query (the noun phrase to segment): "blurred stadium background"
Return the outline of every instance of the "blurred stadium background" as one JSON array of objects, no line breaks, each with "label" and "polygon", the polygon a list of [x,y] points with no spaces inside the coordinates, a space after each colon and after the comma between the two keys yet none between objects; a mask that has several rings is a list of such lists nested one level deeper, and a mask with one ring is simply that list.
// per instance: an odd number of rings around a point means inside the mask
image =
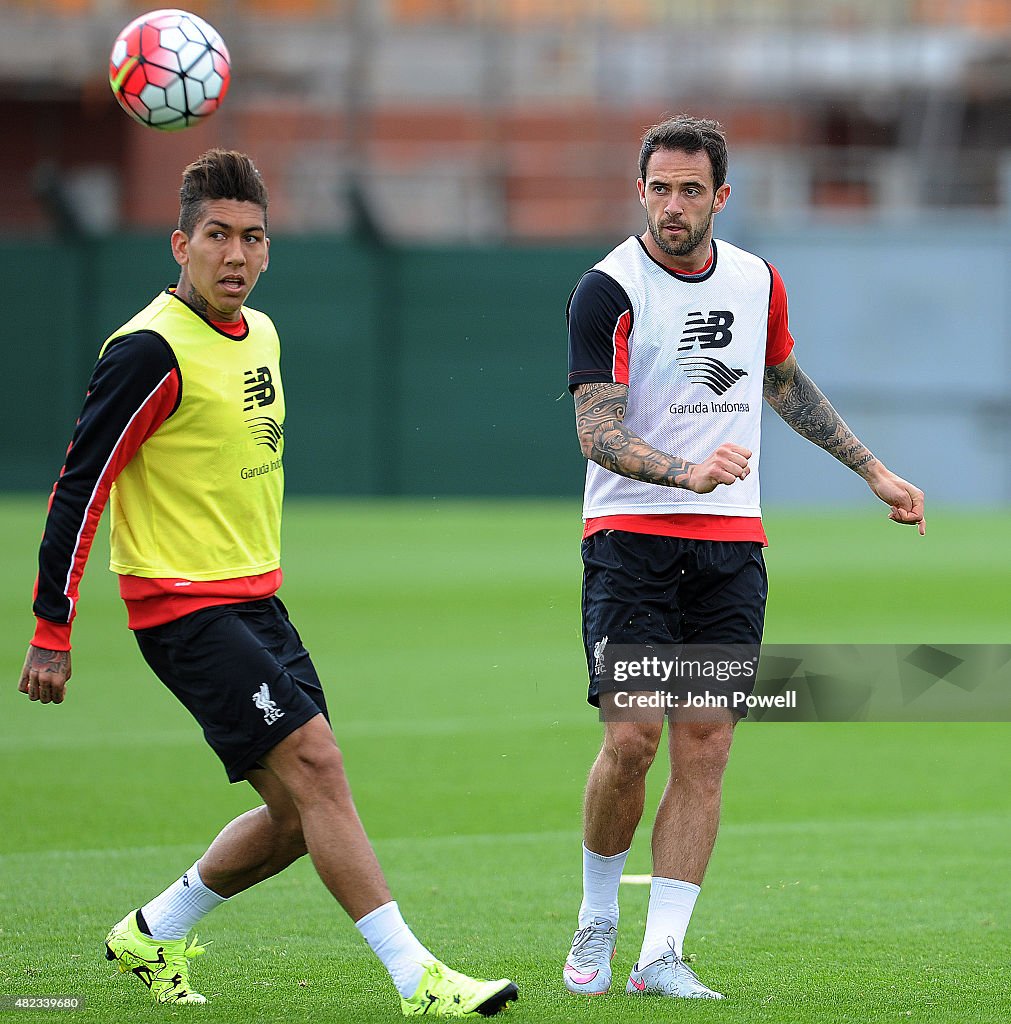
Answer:
[{"label": "blurred stadium background", "polygon": [[[291,412],[288,478],[292,493],[575,495],[582,475],[564,382],[563,304],[580,271],[642,222],[633,184],[641,130],[666,113],[684,110],[719,117],[728,128],[734,195],[717,232],[777,263],[787,282],[800,359],[879,454],[938,500],[995,506],[1011,499],[1011,343],[1006,288],[1011,270],[1011,8],[1009,0],[392,0],[192,0],[188,6],[220,28],[231,48],[235,73],[228,101],[207,125],[172,137],[141,129],[115,107],[105,77],[110,40],[145,5],[121,0],[3,0],[0,11],[0,271],[7,286],[5,373],[18,383],[0,411],[5,438],[31,418],[32,436],[0,453],[4,488],[47,488],[99,341],[146,297],[175,278],[166,243],[180,168],[209,144],[239,147],[256,157],[272,190],[274,260],[253,301],[272,312],[287,343],[286,375],[302,397]],[[763,471],[766,502],[860,502],[863,489],[770,418]],[[49,416],[33,414],[44,379]],[[966,487],[952,488],[950,466],[957,464]]]}]

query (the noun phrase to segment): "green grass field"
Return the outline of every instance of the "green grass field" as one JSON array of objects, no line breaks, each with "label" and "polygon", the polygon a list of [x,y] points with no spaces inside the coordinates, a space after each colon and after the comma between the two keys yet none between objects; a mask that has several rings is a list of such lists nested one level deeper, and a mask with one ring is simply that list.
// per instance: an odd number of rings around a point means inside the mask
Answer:
[{"label": "green grass field", "polygon": [[[702,979],[730,995],[723,1004],[570,997],[559,977],[579,902],[580,796],[601,728],[587,705],[578,616],[578,507],[560,503],[291,501],[286,514],[285,600],[322,674],[359,808],[407,919],[434,951],[466,972],[512,976],[522,993],[505,1018],[512,1021],[929,1022],[994,1022],[1011,1020],[1008,881],[1011,876],[1011,724],[744,724],[739,730],[727,780],[723,828],[687,941]],[[110,925],[187,869],[226,820],[255,803],[248,787],[231,787],[191,721],[148,673],[125,626],[125,614],[99,549],[83,586],[69,699],[60,707],[32,705],[14,689],[31,628],[30,592],[45,500],[1,500],[3,663],[0,831],[0,995],[83,994],[88,1006],[73,1019],[101,1021],[196,1018],[219,1024],[283,1021],[393,1021],[401,1019],[391,984],[305,860],[209,917],[200,937],[215,941],[193,975],[212,1002],[203,1009],[148,1006],[144,989],[103,960],[102,940]],[[873,510],[857,513],[768,514],[772,587],[766,637],[771,642],[1008,643],[1011,564],[1007,514],[933,514],[925,540]],[[638,952],[648,889],[626,886],[615,974],[621,981]],[[649,872],[648,822],[643,824],[625,870]],[[649,781],[653,806],[664,781],[659,765]],[[3,1016],[24,1021],[45,1015],[20,1010]]]}]

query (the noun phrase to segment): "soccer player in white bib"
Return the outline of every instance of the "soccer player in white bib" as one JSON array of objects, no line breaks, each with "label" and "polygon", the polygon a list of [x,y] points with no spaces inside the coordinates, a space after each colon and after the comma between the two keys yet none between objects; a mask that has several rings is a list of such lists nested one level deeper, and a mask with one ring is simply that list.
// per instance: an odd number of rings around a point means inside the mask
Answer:
[{"label": "soccer player in white bib", "polygon": [[[588,701],[600,706],[599,675],[607,645],[758,645],[761,641],[767,588],[758,478],[763,398],[793,429],[861,476],[874,494],[890,508],[889,519],[925,530],[924,495],[918,488],[889,471],[849,429],[794,356],[783,280],[766,260],[713,237],[713,220],[730,198],[725,137],[718,122],[680,115],[647,130],[640,151],[638,190],[648,229],[624,241],[581,277],[568,306],[569,377],[581,450],[588,461],[584,505],[583,635],[590,679]],[[657,811],[652,834],[653,868],[645,935],[625,992],[691,998],[724,998],[701,981],[684,960],[683,942],[717,835],[723,778],[738,714],[729,707],[696,718],[672,713],[668,721],[669,779]],[[618,886],[624,863],[644,809],[646,774],[657,753],[664,722],[659,713],[634,722],[605,714],[603,745],[590,771],[584,799],[583,892],[577,927],[562,975],[569,992],[592,995],[609,991],[618,924]]]}]

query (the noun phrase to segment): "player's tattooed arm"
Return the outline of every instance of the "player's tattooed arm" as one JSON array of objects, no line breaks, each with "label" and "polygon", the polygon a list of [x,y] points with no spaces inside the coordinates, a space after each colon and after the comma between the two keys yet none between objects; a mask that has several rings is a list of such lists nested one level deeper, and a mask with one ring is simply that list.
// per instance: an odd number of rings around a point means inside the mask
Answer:
[{"label": "player's tattooed arm", "polygon": [[574,394],[577,431],[584,456],[612,472],[641,481],[672,487],[689,487],[693,464],[657,450],[627,429],[623,423],[626,406],[628,386],[617,383],[592,383],[578,386]]},{"label": "player's tattooed arm", "polygon": [[801,435],[823,448],[862,477],[876,496],[890,506],[889,518],[901,524],[917,526],[922,536],[925,532],[924,494],[919,488],[888,470],[855,436],[811,379],[804,373],[792,353],[785,361],[775,366],[767,367],[764,376],[764,397],[785,422]]},{"label": "player's tattooed arm", "polygon": [[828,452],[846,466],[863,476],[877,463],[875,457],[853,433],[814,382],[802,371],[793,353],[782,363],[766,368],[764,376],[764,397],[781,418],[798,433]]}]

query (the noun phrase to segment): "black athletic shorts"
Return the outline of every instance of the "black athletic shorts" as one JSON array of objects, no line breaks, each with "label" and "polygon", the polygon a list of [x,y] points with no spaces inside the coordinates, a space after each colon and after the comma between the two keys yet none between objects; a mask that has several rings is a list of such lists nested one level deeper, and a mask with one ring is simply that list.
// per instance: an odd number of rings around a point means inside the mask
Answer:
[{"label": "black athletic shorts", "polygon": [[768,587],[761,543],[746,541],[709,541],[605,530],[584,539],[581,548],[584,566],[582,597],[583,638],[589,676],[588,703],[599,708],[600,702],[595,669],[595,648],[604,640],[611,645],[756,645],[761,643]]},{"label": "black athletic shorts", "polygon": [[320,681],[311,660],[280,599],[276,598],[223,605],[200,610],[161,626],[134,631],[141,651],[150,667],[200,724],[208,743],[222,761],[231,782],[241,781],[247,771],[260,766],[259,758],[302,725],[321,713],[329,717]]}]

